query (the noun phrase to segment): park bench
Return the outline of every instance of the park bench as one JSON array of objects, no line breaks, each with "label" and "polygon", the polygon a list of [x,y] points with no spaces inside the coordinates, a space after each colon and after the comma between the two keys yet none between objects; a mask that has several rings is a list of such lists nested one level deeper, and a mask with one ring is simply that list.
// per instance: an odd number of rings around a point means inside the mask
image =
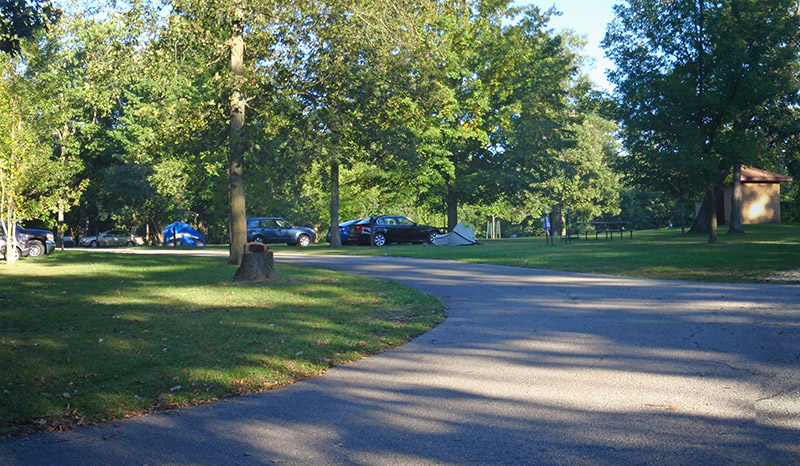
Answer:
[{"label": "park bench", "polygon": [[[599,234],[604,232],[606,239],[614,240],[614,234],[619,233],[620,239],[624,239],[624,233],[629,232],[631,240],[633,236],[633,229],[629,227],[630,222],[624,221],[594,221],[589,223],[595,228],[594,232],[595,232],[596,239],[599,239]],[[588,230],[586,236],[588,240]]]}]

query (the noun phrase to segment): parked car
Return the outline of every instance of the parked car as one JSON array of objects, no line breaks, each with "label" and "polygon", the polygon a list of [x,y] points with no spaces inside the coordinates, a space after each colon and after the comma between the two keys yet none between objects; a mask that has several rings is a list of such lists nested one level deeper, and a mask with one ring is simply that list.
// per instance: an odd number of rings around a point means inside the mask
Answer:
[{"label": "parked car", "polygon": [[38,257],[52,253],[55,249],[54,235],[52,231],[29,228],[25,228],[18,224],[17,229],[21,236],[26,239],[29,249],[29,257]]},{"label": "parked car", "polygon": [[72,248],[76,247],[76,244],[72,236],[64,236],[63,239],[63,247],[66,248]]},{"label": "parked car", "polygon": [[[29,247],[26,239],[20,235],[19,231],[17,231],[17,241],[16,248],[13,249],[11,253],[15,256],[15,261],[22,257],[27,257],[29,254]],[[6,255],[7,243],[5,235],[0,234],[0,260],[6,260]]]},{"label": "parked car", "polygon": [[374,216],[360,221],[350,227],[348,235],[348,241],[357,244],[370,244],[370,224],[374,223],[374,241],[376,246],[383,246],[389,243],[432,243],[434,238],[443,232],[438,228],[419,224],[405,216],[386,215],[382,216]]},{"label": "parked car", "polygon": [[[339,224],[338,227],[340,235],[341,240],[341,244],[348,244],[348,240],[347,236],[351,225],[361,221],[363,219],[354,219],[352,220],[348,220]],[[329,244],[331,241],[331,235],[330,228],[329,226],[326,236],[326,240]]]},{"label": "parked car", "polygon": [[297,227],[280,217],[252,217],[247,219],[247,242],[274,243],[285,243],[289,245],[298,245],[302,247],[306,247],[317,238],[314,229],[307,227]]},{"label": "parked car", "polygon": [[79,239],[78,243],[78,247],[96,247],[97,245],[97,236],[84,236]]},{"label": "parked car", "polygon": [[119,247],[124,246],[128,247],[133,246],[139,246],[144,245],[144,239],[140,236],[136,236],[124,230],[110,230],[102,233],[97,236],[89,236],[81,238],[78,244],[82,247]]}]

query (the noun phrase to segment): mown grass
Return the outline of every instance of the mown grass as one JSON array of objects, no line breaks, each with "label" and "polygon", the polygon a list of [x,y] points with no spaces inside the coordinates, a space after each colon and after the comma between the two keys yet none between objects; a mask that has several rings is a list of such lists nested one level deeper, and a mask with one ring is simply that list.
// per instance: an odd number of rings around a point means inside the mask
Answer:
[{"label": "mown grass", "polygon": [[0,264],[0,437],[115,419],[161,409],[186,406],[268,389],[320,374],[330,366],[355,360],[399,345],[437,325],[444,318],[442,301],[393,283],[360,278],[322,270],[277,264],[278,280],[264,285],[236,285],[231,280],[235,269],[219,258],[131,255],[71,251],[33,260],[25,259],[12,266]]},{"label": "mown grass", "polygon": [[548,246],[543,237],[534,237],[494,240],[479,239],[481,246],[439,247],[412,245],[390,245],[379,249],[355,245],[333,250],[324,242],[305,249],[291,248],[273,250],[322,254],[346,254],[389,255],[452,260],[503,265],[637,277],[717,282],[763,282],[782,272],[800,269],[800,224],[745,225],[745,234],[726,235],[727,227],[720,228],[719,241],[715,244],[708,244],[706,235],[682,234],[679,229],[635,231],[632,240],[626,232],[624,239],[607,240],[601,235],[597,241],[591,233],[586,241],[583,236],[570,244],[561,243],[557,237],[554,245]]}]

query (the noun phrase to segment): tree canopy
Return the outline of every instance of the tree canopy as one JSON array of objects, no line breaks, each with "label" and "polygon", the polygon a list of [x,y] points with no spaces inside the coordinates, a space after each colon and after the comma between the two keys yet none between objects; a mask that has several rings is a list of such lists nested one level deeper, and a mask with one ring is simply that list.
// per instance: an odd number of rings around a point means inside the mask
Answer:
[{"label": "tree canopy", "polygon": [[56,8],[50,0],[0,0],[0,50],[10,55],[15,55],[20,52],[21,42],[32,37],[49,26],[48,25],[56,21],[60,15],[60,11]]},{"label": "tree canopy", "polygon": [[[712,213],[708,219],[715,222],[714,188],[722,183],[734,165],[774,159],[782,154],[782,142],[770,137],[776,122],[772,115],[786,108],[797,108],[799,103],[800,17],[795,0],[679,0],[668,2],[656,0],[630,0],[615,7],[616,18],[609,26],[604,45],[616,68],[609,77],[616,86],[624,144],[628,152],[628,173],[638,183],[691,199],[705,193]],[[716,223],[709,224],[709,241],[716,241]]]},{"label": "tree canopy", "polygon": [[2,149],[2,163],[19,162],[29,176],[26,187],[15,188],[18,213],[60,223],[76,237],[104,229],[137,227],[155,243],[163,226],[179,219],[196,224],[212,242],[230,242],[230,260],[237,263],[244,239],[246,215],[281,215],[296,223],[335,227],[340,214],[352,218],[391,211],[410,214],[419,220],[452,226],[462,217],[475,221],[483,215],[506,215],[524,223],[539,218],[542,206],[562,206],[587,217],[615,211],[617,177],[609,171],[615,151],[615,124],[588,106],[589,87],[579,74],[580,52],[572,35],[552,32],[547,24],[554,11],[513,7],[509,1],[408,2],[392,0],[274,2],[267,0],[200,2],[177,0],[164,4],[116,1],[95,10],[70,9],[46,31],[41,28],[19,45],[19,55],[3,63],[4,108],[20,118],[0,128],[4,142],[15,140],[29,151]]}]

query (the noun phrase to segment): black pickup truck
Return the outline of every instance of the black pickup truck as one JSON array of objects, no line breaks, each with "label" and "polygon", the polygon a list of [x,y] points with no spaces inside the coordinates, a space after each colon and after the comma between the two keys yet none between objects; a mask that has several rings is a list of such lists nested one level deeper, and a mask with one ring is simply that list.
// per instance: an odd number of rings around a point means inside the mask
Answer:
[{"label": "black pickup truck", "polygon": [[52,253],[55,249],[54,235],[52,231],[29,228],[25,228],[18,224],[17,228],[19,235],[27,241],[30,257],[38,257]]}]

